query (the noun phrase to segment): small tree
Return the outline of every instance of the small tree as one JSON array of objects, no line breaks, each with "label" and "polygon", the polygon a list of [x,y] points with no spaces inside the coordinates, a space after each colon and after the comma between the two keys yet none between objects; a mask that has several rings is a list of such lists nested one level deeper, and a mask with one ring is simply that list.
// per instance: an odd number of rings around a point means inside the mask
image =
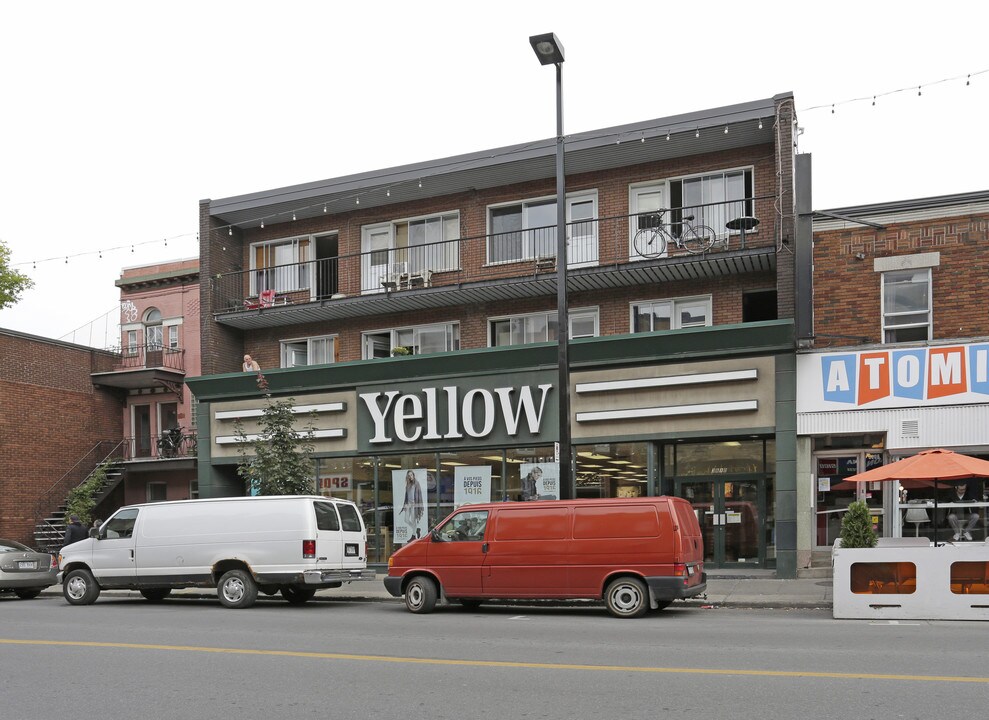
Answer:
[{"label": "small tree", "polygon": [[[314,493],[313,432],[314,415],[310,415],[310,421],[301,433],[294,429],[295,416],[292,411],[294,399],[273,400],[266,391],[266,405],[259,421],[259,437],[255,440],[249,440],[241,422],[235,423],[235,430],[239,438],[239,452],[242,459],[237,468],[238,475],[244,479],[249,493],[253,491],[260,495],[281,495],[310,494]],[[262,389],[268,389],[265,381]]]},{"label": "small tree", "polygon": [[22,292],[33,287],[34,283],[27,275],[11,268],[9,264],[10,250],[4,242],[0,239],[0,309],[12,306],[21,299]]},{"label": "small tree", "polygon": [[89,476],[81,483],[70,491],[67,497],[66,504],[65,517],[69,518],[73,515],[77,515],[84,526],[90,524],[96,503],[96,494],[103,486],[106,480],[106,470],[110,463],[108,461],[97,466]]},{"label": "small tree", "polygon": [[869,548],[877,546],[877,539],[873,527],[870,510],[864,501],[854,501],[849,506],[841,521],[841,548]]}]

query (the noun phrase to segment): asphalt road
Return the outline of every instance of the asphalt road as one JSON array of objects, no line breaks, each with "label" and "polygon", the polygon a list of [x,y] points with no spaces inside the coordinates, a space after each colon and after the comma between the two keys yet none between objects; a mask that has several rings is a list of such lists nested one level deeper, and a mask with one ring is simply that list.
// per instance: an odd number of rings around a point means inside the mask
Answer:
[{"label": "asphalt road", "polygon": [[0,598],[0,715],[7,720],[89,716],[104,719],[274,718],[523,719],[723,717],[740,718],[983,718],[989,708],[989,669],[983,649],[989,635],[981,624],[957,622],[881,622],[834,620],[828,611],[673,608],[636,620],[615,620],[600,607],[485,607],[475,611],[447,607],[427,616],[411,616],[400,602],[314,602],[298,607],[268,599],[247,610],[224,610],[215,599],[171,599],[161,603],[105,597],[90,607],[72,607],[55,595],[29,601]]}]

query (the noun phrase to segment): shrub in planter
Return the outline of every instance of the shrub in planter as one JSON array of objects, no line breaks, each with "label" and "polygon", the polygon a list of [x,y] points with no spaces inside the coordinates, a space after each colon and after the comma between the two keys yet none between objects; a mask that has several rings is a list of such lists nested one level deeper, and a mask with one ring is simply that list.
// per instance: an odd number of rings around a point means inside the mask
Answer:
[{"label": "shrub in planter", "polygon": [[412,354],[411,350],[407,347],[403,346],[395,346],[391,352],[392,356],[408,356]]},{"label": "shrub in planter", "polygon": [[871,548],[876,546],[877,538],[873,527],[870,510],[864,501],[856,501],[851,503],[842,519],[840,536],[841,540],[840,548]]}]

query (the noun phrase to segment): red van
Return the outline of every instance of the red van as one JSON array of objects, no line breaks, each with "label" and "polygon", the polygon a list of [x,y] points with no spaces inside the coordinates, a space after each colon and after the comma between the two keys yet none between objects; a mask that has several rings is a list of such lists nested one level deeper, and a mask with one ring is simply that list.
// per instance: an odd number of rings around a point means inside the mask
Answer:
[{"label": "red van", "polygon": [[703,540],[697,517],[689,502],[678,497],[657,497],[494,503],[461,506],[426,536],[403,547],[391,555],[385,586],[391,595],[404,598],[407,609],[414,613],[429,613],[441,597],[473,608],[490,599],[603,599],[614,617],[629,618],[642,616],[650,609],[664,609],[674,600],[696,596],[706,591],[706,579],[703,567]]}]

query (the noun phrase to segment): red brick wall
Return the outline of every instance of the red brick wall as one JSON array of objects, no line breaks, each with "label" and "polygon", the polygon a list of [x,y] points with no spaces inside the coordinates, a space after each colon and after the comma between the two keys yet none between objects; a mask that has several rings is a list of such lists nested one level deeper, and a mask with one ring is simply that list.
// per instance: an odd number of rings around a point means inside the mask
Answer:
[{"label": "red brick wall", "polygon": [[[964,338],[989,335],[989,315],[985,289],[989,266],[989,215],[970,215],[956,217],[891,224],[882,230],[864,226],[814,233],[814,328],[817,348],[881,342],[881,273],[873,271],[873,260],[878,257],[903,256],[936,251],[940,253],[940,266],[932,268],[934,339]],[[839,335],[859,336],[863,339],[835,337]],[[857,259],[856,254],[864,254],[864,260]]]},{"label": "red brick wall", "polygon": [[39,518],[33,516],[38,499],[100,441],[121,439],[120,399],[110,391],[94,388],[90,376],[100,352],[91,349],[0,330],[0,536],[33,544],[33,528]]},{"label": "red brick wall", "polygon": [[[340,257],[361,252],[361,228],[369,224],[448,211],[459,211],[462,238],[479,238],[487,233],[487,209],[489,205],[555,194],[555,178],[542,180],[388,206],[334,213],[289,224],[269,224],[263,229],[230,232],[209,219],[206,204],[201,207],[203,306],[203,374],[238,371],[242,353],[250,353],[263,368],[280,367],[280,340],[327,334],[338,335],[337,360],[350,361],[362,358],[361,332],[445,321],[459,321],[462,349],[486,347],[488,317],[555,309],[555,296],[537,300],[459,308],[434,309],[411,314],[245,331],[241,345],[237,344],[235,331],[216,325],[208,311],[210,276],[250,266],[250,243],[337,230]],[[792,173],[778,179],[773,144],[768,144],[721,153],[682,157],[666,161],[624,167],[605,172],[567,176],[567,193],[596,188],[598,195],[598,218],[625,216],[629,213],[629,184],[738,167],[754,166],[754,196],[764,198],[756,202],[756,214],[762,221],[759,229],[747,236],[747,247],[773,246],[792,228]],[[714,297],[714,324],[741,323],[741,297],[743,290],[776,288],[778,279],[768,274],[686,283],[674,283],[617,291],[570,295],[570,307],[600,306],[601,335],[629,333],[629,302],[635,299],[657,299],[711,293]],[[620,233],[604,232],[604,222],[599,237],[601,263],[627,259],[628,252],[627,229]],[[355,259],[349,270],[344,259],[340,268],[340,292],[351,295],[360,294],[360,270]],[[786,297],[780,300],[780,317],[792,317],[792,268],[784,270]],[[479,268],[483,263],[483,243],[475,243],[477,258],[466,251],[460,260],[463,268]],[[779,262],[792,267],[792,255],[781,253]],[[777,213],[775,201],[782,192],[783,216]],[[773,132],[767,127],[767,144]],[[209,262],[205,253],[216,255]],[[793,147],[788,140],[782,147]]]}]

